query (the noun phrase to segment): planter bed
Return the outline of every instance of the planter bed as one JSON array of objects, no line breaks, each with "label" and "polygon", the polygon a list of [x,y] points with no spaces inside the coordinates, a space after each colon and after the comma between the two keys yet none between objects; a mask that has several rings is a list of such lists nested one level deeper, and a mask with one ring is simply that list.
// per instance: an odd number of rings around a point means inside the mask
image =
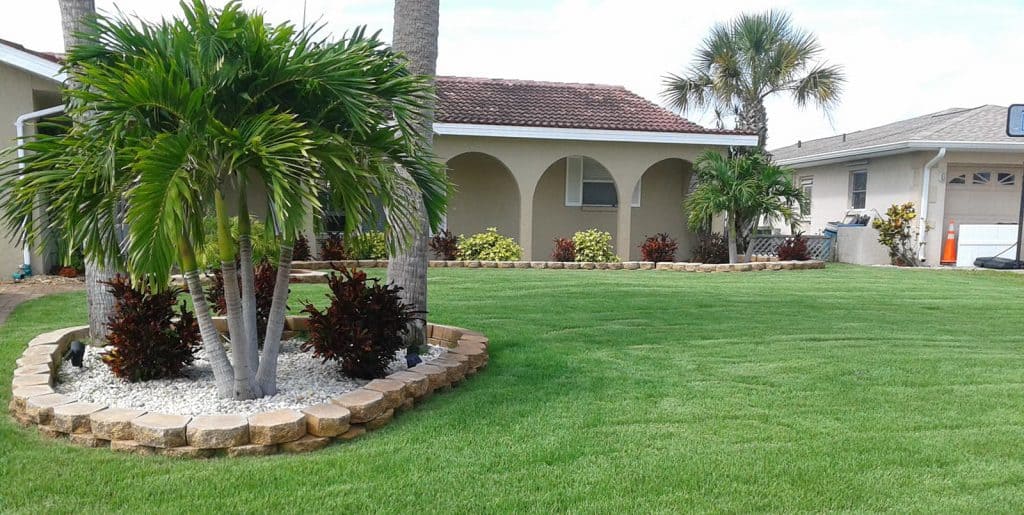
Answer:
[{"label": "planter bed", "polygon": [[[36,427],[41,434],[54,438],[66,438],[74,444],[146,455],[156,454],[177,457],[247,456],[314,451],[337,441],[347,441],[388,424],[396,413],[410,409],[437,390],[455,385],[486,366],[488,339],[481,334],[455,327],[428,324],[428,341],[446,349],[412,369],[395,371],[385,378],[373,380],[323,402],[319,399],[302,407],[199,415],[154,412],[81,400],[55,389],[64,354],[72,341],[87,336],[87,327],[73,327],[44,333],[32,339],[17,363],[12,382],[12,398],[9,409],[15,419],[24,427]],[[287,328],[292,331],[305,330],[307,323],[306,317],[288,317]]]}]

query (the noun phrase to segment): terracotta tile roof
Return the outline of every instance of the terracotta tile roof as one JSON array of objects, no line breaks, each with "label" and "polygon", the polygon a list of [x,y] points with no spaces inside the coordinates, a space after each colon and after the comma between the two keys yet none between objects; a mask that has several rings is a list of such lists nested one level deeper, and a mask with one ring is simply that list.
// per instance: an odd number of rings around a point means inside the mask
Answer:
[{"label": "terracotta tile roof", "polygon": [[436,81],[438,101],[435,117],[437,122],[471,124],[634,131],[688,133],[740,134],[742,132],[704,128],[620,86],[516,80],[437,76]]},{"label": "terracotta tile roof", "polygon": [[39,51],[29,49],[22,45],[11,41],[0,38],[0,44],[25,52],[58,64],[62,64],[63,54]]}]

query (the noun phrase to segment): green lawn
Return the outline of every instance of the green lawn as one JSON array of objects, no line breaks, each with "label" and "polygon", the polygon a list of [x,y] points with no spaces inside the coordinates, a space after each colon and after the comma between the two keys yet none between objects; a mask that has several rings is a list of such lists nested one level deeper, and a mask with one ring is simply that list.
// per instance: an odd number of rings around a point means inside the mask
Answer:
[{"label": "green lawn", "polygon": [[[384,429],[356,441],[310,455],[192,461],[126,456],[49,441],[0,419],[0,511],[7,512],[266,512],[693,511],[1014,511],[1024,505],[1024,336],[1020,314],[1024,304],[1024,276],[1011,274],[914,271],[833,266],[825,270],[732,274],[695,274],[659,272],[431,269],[432,320],[482,330],[492,338],[490,367],[454,391],[437,396]],[[7,406],[12,365],[29,337],[50,328],[79,323],[86,318],[83,294],[64,294],[24,304],[0,330],[0,400]],[[304,299],[321,299],[322,286],[293,287],[293,310]]]}]

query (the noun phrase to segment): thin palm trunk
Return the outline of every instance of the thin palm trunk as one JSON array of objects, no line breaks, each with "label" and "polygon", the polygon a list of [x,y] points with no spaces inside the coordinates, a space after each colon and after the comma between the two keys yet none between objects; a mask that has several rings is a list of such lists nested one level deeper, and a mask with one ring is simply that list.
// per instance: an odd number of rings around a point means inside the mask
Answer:
[{"label": "thin palm trunk", "polygon": [[258,369],[259,361],[258,348],[257,307],[255,293],[254,270],[251,235],[251,226],[247,204],[247,194],[245,188],[240,188],[238,211],[239,242],[240,274],[242,281],[242,313],[244,322],[249,368],[254,379]]},{"label": "thin palm trunk", "polygon": [[236,268],[234,243],[230,235],[228,216],[222,195],[218,190],[215,194],[215,205],[218,231],[218,240],[224,287],[224,293],[231,349],[231,358],[234,382],[233,395],[235,399],[251,399],[255,397],[249,359],[247,331],[244,324],[238,278],[238,273]]},{"label": "thin palm trunk", "polygon": [[729,229],[728,239],[729,255],[729,263],[737,263],[737,226],[735,213],[728,213]]},{"label": "thin palm trunk", "polygon": [[223,398],[233,398],[233,391],[234,374],[221,341],[221,336],[214,326],[211,312],[200,280],[193,249],[190,242],[185,238],[181,238],[179,245],[182,255],[181,266],[190,295],[192,299],[206,358],[210,362],[213,373],[218,394]]},{"label": "thin palm trunk", "polygon": [[[406,180],[401,192],[407,203],[420,215],[411,232],[411,237],[404,249],[390,256],[388,268],[388,278],[394,284],[402,288],[401,298],[424,318],[412,322],[406,337],[407,346],[416,347],[426,343],[425,324],[427,312],[427,241],[429,237],[429,227],[421,192],[414,187],[410,175],[403,169],[399,168],[395,171]],[[396,0],[394,6],[394,30],[393,47],[406,55],[410,71],[433,78],[436,72],[439,15],[439,0]],[[417,126],[428,150],[432,146],[433,105],[428,105],[418,115]]]},{"label": "thin palm trunk", "polygon": [[279,262],[271,308],[269,315],[262,353],[256,377],[256,381],[264,395],[270,396],[277,393],[276,379],[277,373],[277,361],[280,349],[282,332],[284,327],[289,286],[288,282],[291,268],[293,245],[293,241],[283,241],[280,247]]}]

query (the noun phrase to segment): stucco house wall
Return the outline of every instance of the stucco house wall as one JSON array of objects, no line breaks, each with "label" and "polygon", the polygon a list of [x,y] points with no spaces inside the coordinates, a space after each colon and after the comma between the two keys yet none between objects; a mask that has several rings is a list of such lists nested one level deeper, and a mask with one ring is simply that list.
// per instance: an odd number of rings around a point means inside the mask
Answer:
[{"label": "stucco house wall", "polygon": [[[58,83],[38,76],[0,62],[0,140],[5,143],[1,146],[5,148],[14,143],[16,136],[14,122],[20,115],[54,106],[60,103]],[[5,230],[0,232],[0,280],[9,280],[11,274],[23,261],[22,246],[8,236]],[[52,263],[48,252],[33,251],[31,263],[34,273],[42,273]],[[36,130],[33,124],[26,124],[25,129],[27,135],[33,134]],[[14,156],[4,155],[5,160]]]},{"label": "stucco house wall", "polygon": [[[524,259],[547,259],[552,250],[552,240],[557,237],[569,237],[578,230],[596,228],[613,233],[615,250],[622,260],[637,259],[639,255],[638,245],[645,234],[667,232],[685,244],[678,254],[680,259],[687,258],[694,238],[686,228],[680,207],[689,177],[691,163],[705,150],[724,151],[723,147],[697,145],[653,143],[580,141],[492,137],[436,135],[434,143],[436,153],[444,163],[455,163],[452,179],[457,190],[452,200],[453,210],[448,219],[448,227],[454,232],[468,233],[484,225],[467,212],[468,206],[482,203],[459,198],[466,195],[483,195],[492,202],[506,204],[511,197],[507,191],[514,184],[518,191],[518,240],[524,248]],[[614,178],[619,204],[615,207],[565,207],[565,158],[569,156],[586,156],[599,162]],[[465,164],[463,154],[484,154],[498,161],[512,177],[512,182],[500,174],[468,178],[459,165]],[[632,191],[642,176],[641,207],[631,208]],[[488,219],[509,223],[507,214],[502,217],[489,215]],[[494,166],[480,168],[494,171]]]}]

